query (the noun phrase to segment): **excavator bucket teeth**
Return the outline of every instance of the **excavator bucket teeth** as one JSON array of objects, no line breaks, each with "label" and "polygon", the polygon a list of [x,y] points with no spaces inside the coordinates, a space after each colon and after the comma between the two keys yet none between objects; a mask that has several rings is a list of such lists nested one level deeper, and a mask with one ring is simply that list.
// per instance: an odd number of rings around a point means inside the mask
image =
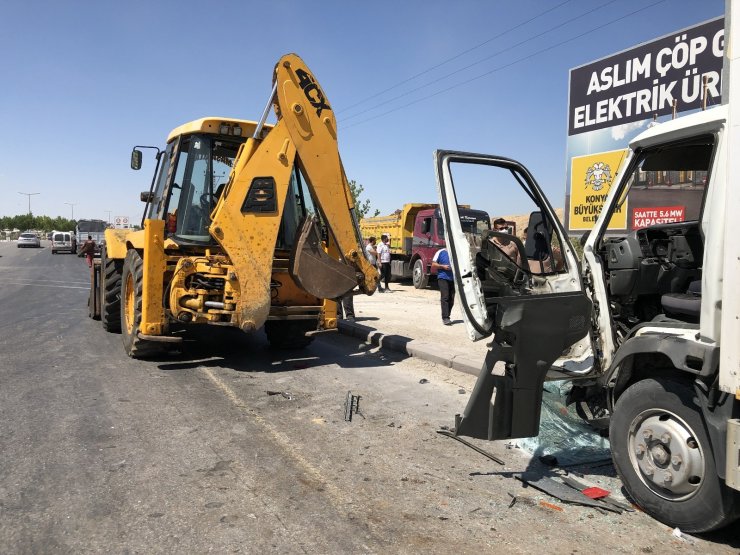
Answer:
[{"label": "excavator bucket teeth", "polygon": [[311,217],[305,219],[302,225],[292,252],[290,262],[290,273],[296,284],[310,294],[320,298],[331,299],[340,297],[353,289],[358,283],[356,272],[354,268],[329,256],[324,250],[319,231],[315,218]]}]

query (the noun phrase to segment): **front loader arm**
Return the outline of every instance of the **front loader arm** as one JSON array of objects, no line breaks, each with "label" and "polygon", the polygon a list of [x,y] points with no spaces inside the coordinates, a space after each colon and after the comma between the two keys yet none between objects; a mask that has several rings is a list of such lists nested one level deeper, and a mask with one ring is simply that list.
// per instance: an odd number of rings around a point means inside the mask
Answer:
[{"label": "front loader arm", "polygon": [[[234,272],[228,278],[237,293],[237,312],[240,326],[244,331],[254,330],[263,325],[270,313],[272,261],[294,163],[301,169],[326,224],[342,255],[352,268],[326,255],[315,233],[304,235],[305,253],[313,244],[315,257],[300,267],[295,280],[310,293],[327,299],[345,294],[356,285],[371,295],[377,283],[377,271],[367,261],[362,251],[361,242],[352,214],[354,207],[337,149],[335,120],[322,92],[300,58],[292,54],[282,57],[275,69],[277,123],[262,139],[258,132],[245,143],[238,156],[228,183],[211,215],[210,233],[229,256]],[[311,290],[311,272],[317,272],[319,268],[325,269],[320,290]]]}]

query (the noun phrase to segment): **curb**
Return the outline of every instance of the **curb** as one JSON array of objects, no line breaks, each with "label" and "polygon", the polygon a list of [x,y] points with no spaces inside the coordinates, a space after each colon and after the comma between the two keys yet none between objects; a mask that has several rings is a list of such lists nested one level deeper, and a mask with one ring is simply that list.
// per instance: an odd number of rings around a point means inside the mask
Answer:
[{"label": "curb", "polygon": [[473,358],[465,351],[443,348],[437,345],[394,334],[385,334],[374,328],[353,322],[349,322],[339,319],[337,329],[341,334],[354,337],[364,342],[381,348],[428,361],[472,375],[479,376],[481,369],[481,361]]}]

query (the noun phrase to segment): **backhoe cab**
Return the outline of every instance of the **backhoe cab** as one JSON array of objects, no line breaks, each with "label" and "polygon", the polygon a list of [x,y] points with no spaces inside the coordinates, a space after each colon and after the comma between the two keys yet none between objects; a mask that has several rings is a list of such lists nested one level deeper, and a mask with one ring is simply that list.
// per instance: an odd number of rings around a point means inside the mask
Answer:
[{"label": "backhoe cab", "polygon": [[[335,299],[358,287],[370,295],[375,289],[377,273],[364,257],[352,199],[337,148],[336,121],[327,99],[310,70],[297,55],[286,55],[276,64],[271,95],[260,122],[225,118],[204,118],[181,125],[170,133],[164,152],[157,149],[157,165],[151,187],[141,196],[146,205],[142,231],[108,230],[99,273],[93,275],[90,314],[100,318],[106,331],[121,331],[128,355],[141,358],[159,353],[163,347],[181,339],[170,335],[171,324],[201,323],[236,327],[249,332],[264,327],[271,345],[282,347],[300,347],[311,342],[310,331],[336,327]],[[141,168],[142,154],[139,146],[132,152],[131,168]],[[271,107],[278,119],[274,126],[264,123]]]}]

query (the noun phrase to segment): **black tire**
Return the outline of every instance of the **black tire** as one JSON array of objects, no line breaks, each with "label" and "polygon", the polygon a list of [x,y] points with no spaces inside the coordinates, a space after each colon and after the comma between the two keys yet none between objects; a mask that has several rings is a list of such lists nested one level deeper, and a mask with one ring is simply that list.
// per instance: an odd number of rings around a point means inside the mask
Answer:
[{"label": "black tire", "polygon": [[307,336],[306,333],[317,329],[317,325],[315,320],[292,320],[284,321],[272,320],[265,323],[264,330],[271,347],[277,349],[299,349],[307,347],[313,340],[313,336]]},{"label": "black tire", "polygon": [[106,250],[104,247],[101,253],[100,302],[101,322],[104,329],[111,333],[120,333],[121,329],[121,284],[122,268],[123,264],[121,260],[112,259],[108,259]]},{"label": "black tire", "polygon": [[426,269],[422,259],[417,259],[414,264],[412,272],[412,276],[413,284],[416,289],[423,289],[427,287],[428,283],[429,276],[426,272]]},{"label": "black tire", "polygon": [[[617,401],[610,425],[610,442],[615,467],[629,494],[644,511],[660,521],[689,533],[707,532],[727,525],[738,517],[739,496],[718,477],[715,462],[701,412],[690,383],[663,379],[644,379],[630,386]],[[670,482],[665,481],[665,476],[670,476]]]},{"label": "black tire", "polygon": [[142,316],[143,280],[143,260],[137,250],[129,250],[123,263],[123,269],[121,279],[121,300],[120,321],[122,337],[125,351],[127,355],[133,358],[147,358],[161,355],[164,350],[161,343],[144,340],[138,337]]}]

